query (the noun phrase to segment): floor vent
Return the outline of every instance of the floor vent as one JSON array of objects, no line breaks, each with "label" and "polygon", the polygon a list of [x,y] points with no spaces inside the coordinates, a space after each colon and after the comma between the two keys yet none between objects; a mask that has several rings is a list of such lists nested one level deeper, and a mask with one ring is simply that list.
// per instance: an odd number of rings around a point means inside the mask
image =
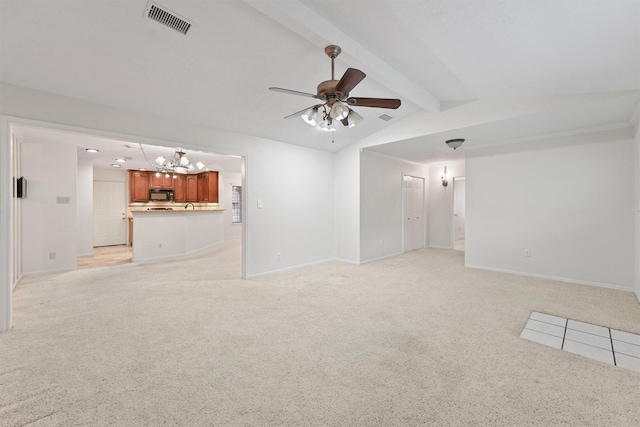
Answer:
[{"label": "floor vent", "polygon": [[147,17],[167,26],[185,35],[189,31],[193,24],[173,13],[150,2],[147,6],[145,13]]}]

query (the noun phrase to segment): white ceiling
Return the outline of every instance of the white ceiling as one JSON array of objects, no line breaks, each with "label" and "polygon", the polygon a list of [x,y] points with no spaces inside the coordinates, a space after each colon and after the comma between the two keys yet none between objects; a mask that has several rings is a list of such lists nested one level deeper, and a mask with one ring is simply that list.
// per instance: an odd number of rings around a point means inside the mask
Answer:
[{"label": "white ceiling", "polygon": [[[369,0],[207,1],[185,0],[160,0],[156,3],[194,22],[195,26],[186,37],[143,16],[148,0],[0,0],[0,78],[3,82],[158,116],[335,152],[357,142],[385,154],[421,162],[463,157],[465,148],[563,132],[629,125],[638,104],[640,85],[640,0]],[[397,110],[356,108],[365,120],[353,129],[341,128],[332,135],[313,129],[298,118],[284,121],[283,117],[314,104],[314,99],[267,91],[271,85],[314,93],[317,83],[330,78],[330,61],[323,51],[326,44],[339,44],[344,51],[336,60],[337,79],[349,66],[364,71],[368,77],[351,92],[352,96],[401,98],[402,106]],[[444,147],[443,141],[451,137],[467,138],[466,144],[455,152]],[[383,112],[393,117],[388,123],[378,118]]]}]

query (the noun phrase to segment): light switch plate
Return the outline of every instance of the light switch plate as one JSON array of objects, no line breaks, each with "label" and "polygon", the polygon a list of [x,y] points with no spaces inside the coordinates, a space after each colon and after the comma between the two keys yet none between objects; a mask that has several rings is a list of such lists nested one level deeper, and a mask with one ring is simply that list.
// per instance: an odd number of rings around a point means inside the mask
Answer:
[{"label": "light switch plate", "polygon": [[262,209],[263,207],[263,203],[261,199],[258,199],[257,202],[257,207],[258,209]]}]

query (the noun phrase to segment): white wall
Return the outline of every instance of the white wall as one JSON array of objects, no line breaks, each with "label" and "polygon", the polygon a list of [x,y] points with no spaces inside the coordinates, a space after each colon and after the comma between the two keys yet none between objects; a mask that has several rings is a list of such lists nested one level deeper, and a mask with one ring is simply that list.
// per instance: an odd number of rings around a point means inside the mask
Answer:
[{"label": "white wall", "polygon": [[635,223],[635,295],[640,302],[640,120],[637,120],[635,127],[634,152],[635,174],[635,203],[634,207]]},{"label": "white wall", "polygon": [[[224,171],[221,175],[220,184],[220,193],[221,197],[219,202],[219,206],[227,210],[224,213],[224,235],[225,239],[237,237],[241,237],[242,227],[242,223],[232,223],[232,186],[242,186],[242,178],[241,173],[237,173]],[[241,207],[244,211],[244,206]]]},{"label": "white wall", "polygon": [[[466,205],[467,209],[466,248],[466,262],[467,266],[604,286],[632,291],[634,276],[634,181],[633,132],[628,128],[498,147],[467,151],[466,168]],[[524,257],[524,249],[530,249],[530,257]]]},{"label": "white wall", "polygon": [[[403,249],[403,215],[402,208],[403,186],[403,174],[424,178],[428,183],[428,170],[426,166],[388,157],[363,149],[361,153],[360,178],[360,230],[361,242],[360,253],[362,262],[402,253]],[[428,191],[425,191],[425,209],[428,202]]]},{"label": "white wall", "polygon": [[[77,265],[77,229],[76,212],[77,202],[76,193],[77,169],[76,148],[72,146],[53,146],[45,144],[22,142],[22,173],[28,182],[28,193],[22,204],[22,244],[23,270],[25,274],[75,269]],[[57,197],[69,198],[69,203],[57,203]],[[55,253],[55,259],[50,259],[50,253]]]},{"label": "white wall", "polygon": [[334,167],[335,173],[333,178],[334,188],[334,203],[335,209],[334,213],[335,223],[335,255],[337,259],[354,263],[360,263],[360,149],[352,145],[334,154]]},{"label": "white wall", "polygon": [[[429,167],[429,181],[428,185],[430,198],[429,199],[429,247],[438,248],[452,249],[454,244],[454,177],[460,177],[465,176],[465,165],[459,162],[443,164],[434,164]],[[442,184],[442,178],[445,165],[447,168],[447,178],[448,184],[445,188]]]},{"label": "white wall", "polygon": [[[124,110],[6,84],[1,84],[3,98],[0,113],[17,118],[14,122],[28,123],[30,119],[54,124],[59,129],[86,130],[99,135],[173,147],[177,145],[190,149],[246,156],[246,203],[247,237],[245,248],[247,252],[246,275],[250,276],[334,258],[334,183],[333,154],[326,152],[278,142]],[[258,210],[255,203],[260,198],[265,207]],[[3,131],[1,143],[8,144]],[[281,260],[276,260],[276,253],[281,253]]]},{"label": "white wall", "polygon": [[93,163],[91,159],[85,158],[78,158],[77,184],[77,198],[76,211],[77,231],[77,256],[89,256],[93,255]]},{"label": "white wall", "polygon": [[128,174],[126,170],[118,169],[114,168],[110,169],[98,168],[94,168],[93,173],[93,180],[98,181],[123,182],[128,182]]}]

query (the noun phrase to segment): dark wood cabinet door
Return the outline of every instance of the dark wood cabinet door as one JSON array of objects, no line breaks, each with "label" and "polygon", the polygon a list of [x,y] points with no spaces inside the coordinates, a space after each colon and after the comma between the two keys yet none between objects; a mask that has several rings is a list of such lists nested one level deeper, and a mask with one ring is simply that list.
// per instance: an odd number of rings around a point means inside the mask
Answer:
[{"label": "dark wood cabinet door", "polygon": [[187,176],[183,175],[178,175],[176,179],[174,179],[174,200],[177,202],[183,202],[187,201],[186,186]]},{"label": "dark wood cabinet door", "polygon": [[149,172],[149,181],[148,185],[150,189],[161,189],[162,187],[163,174],[158,173],[154,172]]},{"label": "dark wood cabinet door", "polygon": [[198,202],[198,175],[186,175],[186,202]]},{"label": "dark wood cabinet door", "polygon": [[205,172],[198,175],[198,201],[202,202],[213,203],[218,203],[218,172]]},{"label": "dark wood cabinet door", "polygon": [[175,189],[174,181],[178,178],[173,178],[174,173],[168,173],[170,174],[165,173],[149,172],[149,188],[154,189]]},{"label": "dark wood cabinet door", "polygon": [[147,172],[143,171],[129,171],[130,197],[130,202],[149,202],[149,189],[148,176]]},{"label": "dark wood cabinet door", "polygon": [[173,178],[174,174],[163,174],[161,175],[162,181],[162,189],[174,189],[175,184],[174,183],[176,180],[178,175],[176,173],[176,178]]}]

